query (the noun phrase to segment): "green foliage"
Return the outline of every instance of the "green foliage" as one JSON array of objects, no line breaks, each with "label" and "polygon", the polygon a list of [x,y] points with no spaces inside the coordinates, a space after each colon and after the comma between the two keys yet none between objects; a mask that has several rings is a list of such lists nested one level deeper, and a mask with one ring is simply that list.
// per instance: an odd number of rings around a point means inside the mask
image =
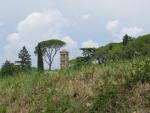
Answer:
[{"label": "green foliage", "polygon": [[82,48],[79,50],[82,50],[82,54],[83,56],[82,57],[78,57],[74,59],[70,60],[69,65],[69,66],[75,68],[73,69],[78,69],[82,67],[82,66],[89,65],[93,62],[92,61],[94,54],[96,50],[96,48]]},{"label": "green foliage", "polygon": [[82,54],[85,60],[85,62],[87,62],[93,57],[96,50],[96,48],[82,48],[79,50],[82,50]]},{"label": "green foliage", "polygon": [[126,34],[123,38],[123,44],[125,47],[128,43],[128,42],[132,40],[132,37],[131,37]]},{"label": "green foliage", "polygon": [[12,63],[8,61],[4,61],[6,62],[2,65],[1,72],[1,76],[11,76],[15,75],[18,71],[18,68]]},{"label": "green foliage", "polygon": [[50,40],[48,40],[40,42],[42,48],[46,49],[47,48],[57,48],[58,49],[65,45],[66,43],[60,40],[54,39]]},{"label": "green foliage", "polygon": [[150,35],[147,35],[141,36],[137,38],[136,39],[131,37],[127,35],[125,35],[123,39],[123,44],[121,43],[112,43],[102,47],[100,47],[94,52],[94,56],[93,58],[98,61],[99,64],[106,63],[106,61],[116,61],[124,59],[131,59],[135,58],[139,56],[146,56],[150,55]]},{"label": "green foliage", "polygon": [[118,91],[118,87],[116,85],[110,84],[105,85],[107,84],[103,85],[105,86],[100,86],[102,87],[98,90],[99,94],[99,96],[98,94],[96,99],[95,97],[95,102],[93,107],[91,111],[91,113],[116,113],[115,109],[118,109],[116,108],[117,104],[115,100],[117,98],[116,95]]},{"label": "green foliage", "polygon": [[111,43],[107,45],[99,48],[97,49],[94,55],[94,57],[98,62],[100,64],[106,63],[108,61],[116,61],[120,59],[124,59],[125,58],[125,54],[123,45],[120,43]]},{"label": "green foliage", "polygon": [[18,57],[20,60],[21,61],[16,61],[17,64],[18,62],[18,66],[19,66],[23,69],[21,70],[31,69],[31,56],[25,46],[23,46],[22,50],[19,52]]},{"label": "green foliage", "polygon": [[6,107],[4,105],[0,105],[0,113],[6,113]]},{"label": "green foliage", "polygon": [[41,46],[39,43],[37,47],[38,48],[37,52],[38,56],[38,63],[37,61],[38,67],[38,71],[43,71],[44,69],[43,61],[43,57],[42,53]]},{"label": "green foliage", "polygon": [[[140,104],[136,101],[141,97],[136,97],[135,87],[141,83],[143,84],[140,87],[146,83],[150,84],[150,60],[149,58],[145,60],[138,59],[140,60],[135,60],[132,64],[132,75],[125,77],[125,82],[120,84],[113,82],[113,80],[110,80],[110,77],[114,77],[115,79],[115,76],[112,76],[111,73],[108,72],[104,79],[104,84],[99,87],[97,91],[97,95],[94,100],[95,100],[94,104],[91,110],[91,113],[126,113],[133,112],[133,110],[137,110],[140,107],[142,107],[146,109],[150,107],[149,106],[150,100],[147,100],[147,99],[148,93],[143,95],[147,95],[142,97],[142,104],[138,105]],[[144,106],[143,106],[143,102],[146,105]],[[142,111],[142,112],[146,113],[143,111]],[[134,109],[133,107],[134,104]]]},{"label": "green foliage", "polygon": [[[108,54],[107,54],[109,50],[107,47],[100,47],[102,48],[98,48],[95,53],[94,57],[98,62],[98,64],[101,64],[106,63],[107,57],[108,59]],[[112,46],[111,44],[111,48],[112,50]]]},{"label": "green foliage", "polygon": [[69,61],[69,66],[72,67],[79,67],[84,64],[84,59],[85,61],[84,57],[78,57]]},{"label": "green foliage", "polygon": [[132,78],[134,82],[141,81],[142,83],[149,82],[150,82],[150,58],[148,59],[147,59],[143,61],[139,62],[135,62],[133,65],[134,70],[133,74],[136,75],[132,77],[134,78]]},{"label": "green foliage", "polygon": [[[44,113],[60,113],[69,112],[73,112],[73,106],[71,104],[70,100],[68,96],[64,96],[63,94],[57,95],[58,94],[54,95],[57,97],[53,98],[50,98],[52,97],[48,96],[44,103]],[[53,93],[55,92],[54,90]]]},{"label": "green foliage", "polygon": [[[19,73],[15,76],[7,78],[0,78],[0,99],[1,101],[0,106],[0,110],[5,113],[11,111],[17,112],[21,112],[23,107],[25,106],[25,112],[32,113],[93,113],[132,113],[135,111],[138,113],[142,112],[143,113],[148,113],[150,109],[150,100],[149,96],[150,92],[149,87],[150,87],[149,82],[146,76],[150,75],[149,74],[149,61],[146,56],[141,58],[116,62],[111,62],[107,65],[85,65],[77,69],[71,68],[63,70],[55,71],[51,71],[44,73],[40,73],[36,71],[25,72]],[[138,78],[139,74],[143,76],[142,78]],[[142,64],[144,66],[139,66]]]},{"label": "green foliage", "polygon": [[141,55],[150,55],[150,47],[149,49],[150,43],[150,35],[143,35],[145,36],[141,36],[136,39],[133,41],[131,41],[128,45],[129,47],[127,48],[131,47],[130,48],[134,54],[137,53],[139,53]]},{"label": "green foliage", "polygon": [[[150,55],[149,49],[150,41],[150,35],[146,35],[128,42],[125,46],[121,43],[112,43],[105,46],[97,49],[91,54],[89,54],[90,62],[94,59],[97,59],[101,65],[93,65],[85,60],[85,55],[82,57],[78,57],[70,61],[70,68],[58,71],[51,71],[44,73],[39,73],[35,71],[31,72],[25,72],[21,73],[16,76],[7,78],[0,78],[0,100],[2,100],[0,104],[0,112],[4,113],[12,110],[19,112],[22,110],[22,106],[26,106],[26,112],[35,113],[75,113],[132,113],[137,112],[148,113],[150,109],[150,58],[146,58]],[[47,50],[53,50],[43,46],[40,51],[41,51],[40,55],[43,57]],[[10,73],[11,72],[15,72],[15,70],[8,71],[9,66],[5,69]],[[83,51],[90,52],[89,50],[85,50]],[[36,50],[40,50],[37,47]],[[10,62],[6,64],[10,64]]]}]

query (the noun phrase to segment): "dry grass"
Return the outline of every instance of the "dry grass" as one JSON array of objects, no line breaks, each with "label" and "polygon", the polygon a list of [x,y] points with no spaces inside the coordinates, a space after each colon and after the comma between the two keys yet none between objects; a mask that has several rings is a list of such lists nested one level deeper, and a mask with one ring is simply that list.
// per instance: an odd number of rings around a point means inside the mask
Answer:
[{"label": "dry grass", "polygon": [[[68,70],[56,72],[52,72],[45,74],[40,74],[36,72],[26,73],[22,73],[13,77],[7,78],[0,78],[0,113],[89,113],[89,110],[93,107],[94,101],[95,96],[96,97],[97,93],[97,89],[103,85],[106,79],[117,85],[123,84],[125,82],[125,78],[130,75],[132,70],[131,63],[127,62],[127,63],[122,62],[118,63],[112,64],[105,66],[87,66],[75,71],[72,70],[68,71]],[[134,88],[135,96],[138,98],[137,103],[142,103],[142,95],[150,96],[148,95],[150,87],[148,83],[144,85],[138,85]],[[147,113],[145,112],[141,112],[143,105],[139,104],[134,107],[137,108],[135,112],[138,113]],[[130,111],[134,111],[134,109]],[[147,103],[148,104],[149,100]]]}]

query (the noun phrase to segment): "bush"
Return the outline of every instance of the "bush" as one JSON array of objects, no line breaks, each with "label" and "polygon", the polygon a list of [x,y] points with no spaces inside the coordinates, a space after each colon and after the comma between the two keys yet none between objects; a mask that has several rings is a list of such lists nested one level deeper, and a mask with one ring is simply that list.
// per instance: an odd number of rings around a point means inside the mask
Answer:
[{"label": "bush", "polygon": [[1,76],[12,76],[18,72],[17,66],[16,66],[12,63],[8,61],[4,61],[6,62],[2,65],[1,72]]},{"label": "bush", "polygon": [[133,80],[134,82],[141,81],[142,83],[146,82],[150,82],[150,58],[148,59],[147,59],[143,61],[139,62],[135,62],[133,65],[134,70],[133,75],[134,73]]},{"label": "bush", "polygon": [[[107,74],[106,78],[104,78],[104,84],[100,86],[97,90],[96,96],[94,99],[94,103],[90,113],[127,113],[132,112],[132,110],[136,109],[140,106],[142,106],[145,109],[149,108],[149,106],[145,106],[150,104],[149,103],[149,99],[147,95],[149,93],[144,93],[144,89],[142,93],[138,92],[136,92],[136,87],[140,87],[144,86],[144,83],[150,83],[150,59],[146,59],[144,60],[139,60],[134,62],[132,66],[133,66],[133,70],[132,74],[133,75],[128,78],[126,78],[126,82],[121,84],[116,84],[112,81],[109,81],[109,79],[111,75]],[[143,97],[134,97],[137,95],[141,95],[143,92],[144,96]],[[143,102],[139,104],[138,101],[139,103],[140,98],[144,101],[140,101]],[[142,113],[146,113],[144,110]],[[144,106],[141,105],[146,105]],[[140,82],[140,86],[139,84]]]}]

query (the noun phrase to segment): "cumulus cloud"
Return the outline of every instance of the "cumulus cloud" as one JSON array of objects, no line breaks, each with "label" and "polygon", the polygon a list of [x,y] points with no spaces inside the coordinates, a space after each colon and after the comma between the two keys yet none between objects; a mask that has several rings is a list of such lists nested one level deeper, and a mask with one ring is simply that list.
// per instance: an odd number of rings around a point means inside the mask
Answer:
[{"label": "cumulus cloud", "polygon": [[[144,29],[140,27],[123,27],[122,29],[120,29],[120,31],[118,31],[118,34],[116,34],[116,36],[114,37],[114,41],[119,42],[122,41],[124,35],[126,35],[126,34],[130,36],[135,37],[135,38],[137,37],[140,35],[144,32]],[[116,38],[115,38],[116,37]]]},{"label": "cumulus cloud", "polygon": [[78,44],[77,42],[73,40],[70,36],[63,36],[56,34],[58,35],[53,35],[53,36],[49,38],[51,39],[56,39],[64,41],[66,44],[67,45],[62,48],[63,49],[65,49],[70,51],[77,48]]},{"label": "cumulus cloud", "polygon": [[48,10],[46,11],[40,12],[36,12],[31,14],[24,19],[24,20],[19,23],[17,28],[18,32],[21,37],[25,42],[28,39],[32,40],[33,43],[33,41],[35,42],[47,39],[47,37],[49,37],[55,34],[59,34],[61,31],[62,27],[64,27],[64,25],[66,21],[66,20],[61,13],[57,10]]},{"label": "cumulus cloud", "polygon": [[69,50],[71,50],[77,48],[78,44],[77,42],[73,40],[70,36],[66,36],[61,39],[61,40],[65,42],[66,42],[67,45],[64,47],[64,49]]},{"label": "cumulus cloud", "polygon": [[95,42],[92,40],[88,40],[84,42],[81,44],[82,49],[83,48],[90,48],[94,47],[95,48],[99,47],[99,44]]},{"label": "cumulus cloud", "polygon": [[5,58],[8,60],[13,60],[15,57],[16,56],[12,54],[15,53],[16,53],[16,48],[19,48],[21,44],[20,42],[20,38],[18,34],[17,33],[14,33],[10,34],[7,38],[7,46],[6,44],[4,48],[5,50]]},{"label": "cumulus cloud", "polygon": [[108,21],[106,25],[106,29],[112,34],[112,41],[114,42],[118,42],[122,41],[123,36],[126,34],[127,34],[133,37],[136,37],[144,32],[144,29],[141,27],[136,26],[132,27],[119,27],[119,23],[120,24],[118,20],[111,20],[113,21]]},{"label": "cumulus cloud", "polygon": [[117,20],[112,20],[108,21],[106,25],[106,29],[111,32],[114,32],[118,29],[119,25],[119,21]]},{"label": "cumulus cloud", "polygon": [[[57,10],[45,10],[47,11],[39,12],[35,12],[27,16],[25,19],[18,23],[17,28],[17,32],[15,33],[10,34],[7,38],[7,43],[5,46],[5,56],[9,57],[7,59],[13,60],[11,59],[16,58],[16,55],[21,48],[21,47],[25,45],[29,50],[32,55],[35,47],[39,41],[46,40],[54,38],[58,38],[66,42],[68,48],[72,48],[77,46],[77,43],[69,36],[62,36],[61,33],[67,22],[67,19],[63,16],[61,12]],[[54,37],[57,36],[59,36],[58,37]]]}]

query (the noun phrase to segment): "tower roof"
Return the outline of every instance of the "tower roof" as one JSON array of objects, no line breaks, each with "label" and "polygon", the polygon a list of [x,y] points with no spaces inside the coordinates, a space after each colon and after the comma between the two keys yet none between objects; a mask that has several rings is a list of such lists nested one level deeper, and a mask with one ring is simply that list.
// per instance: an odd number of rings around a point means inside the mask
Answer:
[{"label": "tower roof", "polygon": [[70,53],[66,50],[61,50],[60,53]]}]

